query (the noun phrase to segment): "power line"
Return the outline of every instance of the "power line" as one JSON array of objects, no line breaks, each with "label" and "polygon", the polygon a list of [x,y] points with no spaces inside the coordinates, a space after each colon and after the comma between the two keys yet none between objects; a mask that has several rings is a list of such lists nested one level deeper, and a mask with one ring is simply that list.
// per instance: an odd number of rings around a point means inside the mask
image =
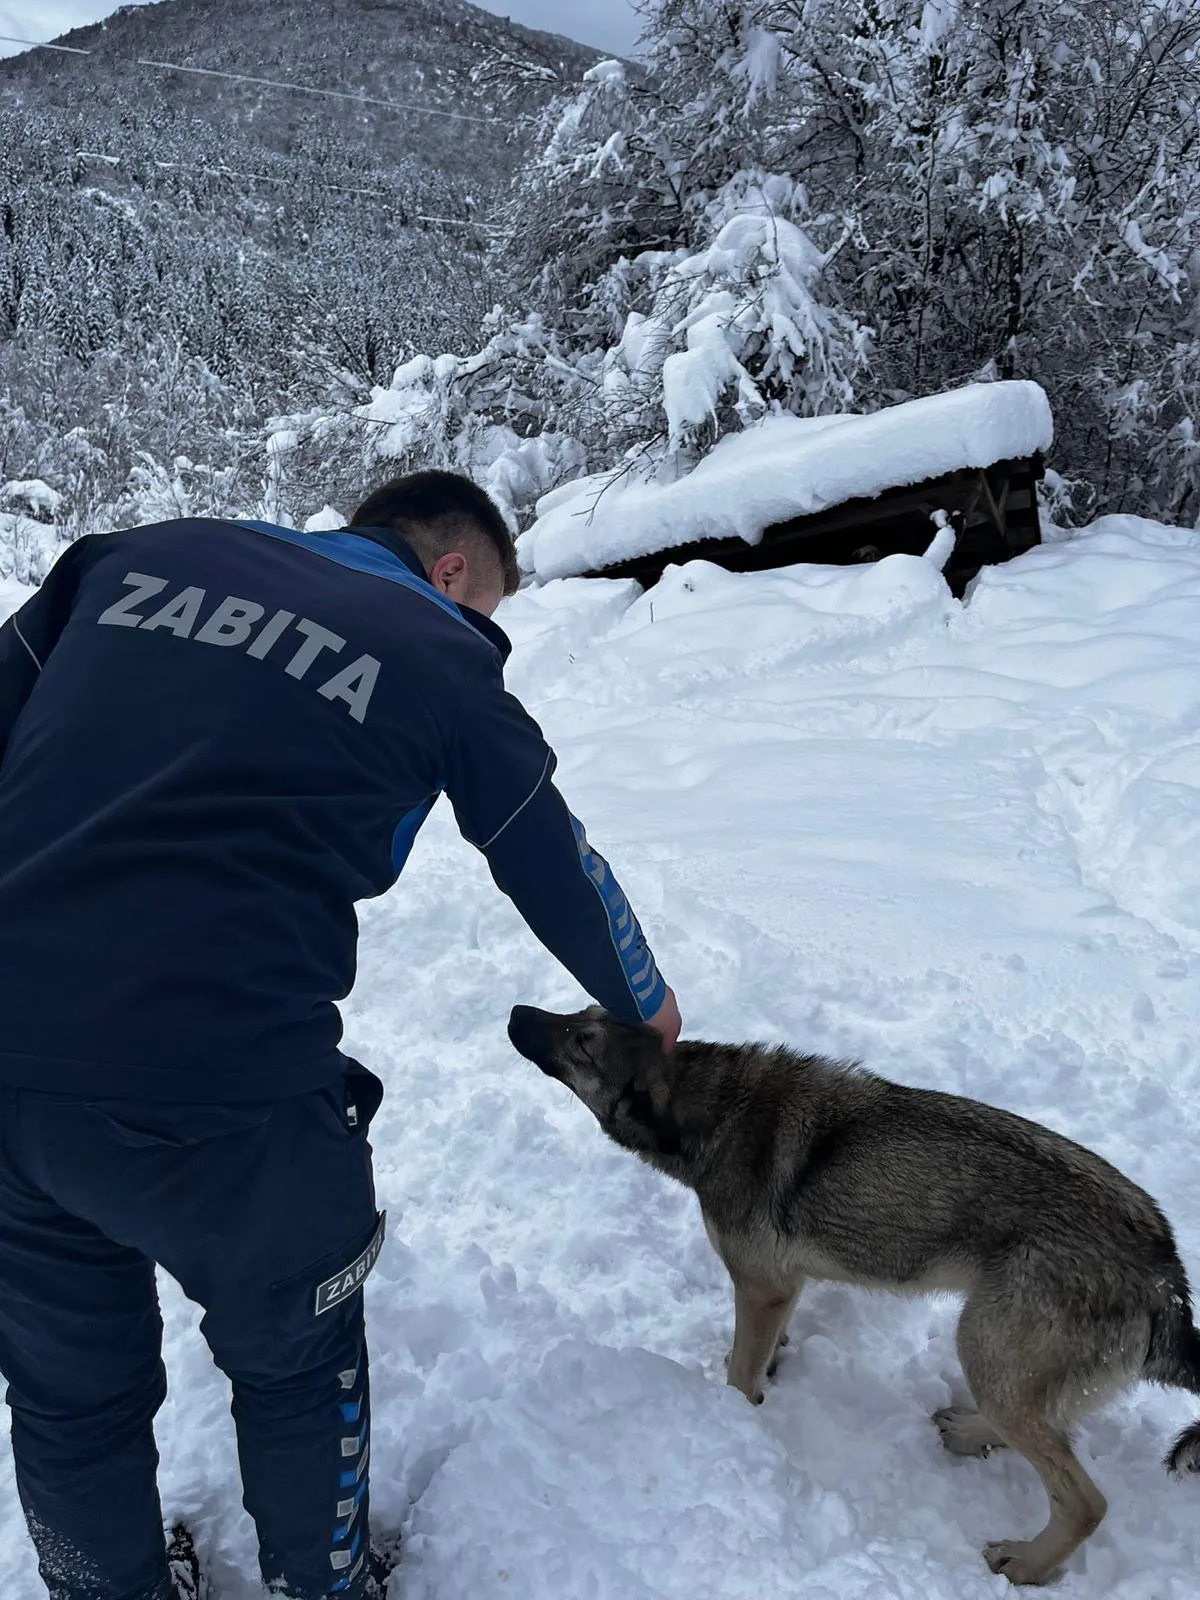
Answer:
[{"label": "power line", "polygon": [[430,223],[469,228],[479,232],[502,233],[502,229],[496,225],[477,222],[469,219],[451,218],[415,213],[412,220]]},{"label": "power line", "polygon": [[[216,78],[348,101],[353,104],[376,106],[397,111],[404,111],[484,125],[502,125],[504,119],[478,116],[406,102],[397,102],[375,97],[279,80],[144,58],[134,58],[134,65],[160,70],[180,72],[200,76]],[[0,34],[0,41],[22,44],[35,49],[44,49],[90,57],[98,52]]]},{"label": "power line", "polygon": [[393,110],[414,111],[429,115],[482,124],[493,124],[499,119],[443,110],[404,102],[395,102],[369,96],[212,69],[208,69],[136,57],[136,65],[282,89],[350,101],[355,104],[378,106]]},{"label": "power line", "polygon": [[[209,176],[234,178],[295,188],[298,184],[294,178],[246,172],[225,166],[215,167],[153,159],[151,163],[156,169],[177,170]],[[454,218],[411,212],[410,221],[467,228],[477,232],[501,232],[497,226],[465,218]],[[308,179],[315,187],[360,196],[396,199],[395,191],[345,186]],[[79,148],[75,153],[78,159],[101,162],[109,166],[120,166],[131,158]]]},{"label": "power line", "polygon": [[32,48],[39,48],[66,53],[81,55],[89,55],[93,52],[75,47],[69,47],[51,43],[43,43],[0,34],[0,41],[24,44]]},{"label": "power line", "polygon": [[[208,176],[238,178],[259,182],[296,187],[296,179],[245,172],[227,167],[213,167],[156,159],[150,163],[158,169],[175,169]],[[395,198],[392,191],[351,187],[309,179],[315,187],[361,196]],[[129,158],[108,154],[103,152],[79,149],[75,154],[80,159],[101,162],[112,167],[124,164]]]}]

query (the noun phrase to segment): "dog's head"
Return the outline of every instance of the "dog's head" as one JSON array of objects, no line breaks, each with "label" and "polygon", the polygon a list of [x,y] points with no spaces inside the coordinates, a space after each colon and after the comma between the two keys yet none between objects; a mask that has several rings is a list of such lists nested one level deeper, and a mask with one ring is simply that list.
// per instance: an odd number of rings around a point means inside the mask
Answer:
[{"label": "dog's head", "polygon": [[508,1033],[514,1048],[548,1075],[565,1084],[594,1114],[603,1130],[620,1145],[645,1156],[674,1156],[680,1154],[680,1130],[671,1109],[668,1077],[659,1034],[648,1026],[620,1022],[598,1007],[565,1016],[518,1005],[511,1011]]}]

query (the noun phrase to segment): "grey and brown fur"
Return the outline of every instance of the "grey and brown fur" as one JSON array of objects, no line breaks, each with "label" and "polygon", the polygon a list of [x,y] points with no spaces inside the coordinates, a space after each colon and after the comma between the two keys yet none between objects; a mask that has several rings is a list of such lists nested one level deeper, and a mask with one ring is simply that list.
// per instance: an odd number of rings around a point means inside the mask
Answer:
[{"label": "grey and brown fur", "polygon": [[[1037,1470],[1051,1503],[1048,1525],[1031,1540],[1000,1539],[983,1550],[989,1567],[1018,1584],[1042,1584],[1099,1525],[1107,1503],[1074,1454],[1070,1433],[1079,1420],[1141,1379],[1200,1394],[1200,1337],[1193,1322],[1188,1284],[1168,1223],[1150,1196],[1099,1157],[1038,1124],[965,1098],[893,1084],[850,1066],[778,1048],[683,1042],[667,1057],[652,1031],[619,1023],[598,1010],[565,1017],[517,1006],[508,1029],[515,1048],[578,1095],[613,1140],[697,1192],[707,1233],[733,1280],[736,1322],[727,1381],[758,1403],[806,1278],[916,1294],[950,1290],[964,1296],[956,1347],[976,1408],[948,1408],[934,1417],[950,1452],[979,1456],[1007,1444]],[[1200,1474],[1200,1421],[1184,1430],[1166,1458],[1173,1473]]]}]

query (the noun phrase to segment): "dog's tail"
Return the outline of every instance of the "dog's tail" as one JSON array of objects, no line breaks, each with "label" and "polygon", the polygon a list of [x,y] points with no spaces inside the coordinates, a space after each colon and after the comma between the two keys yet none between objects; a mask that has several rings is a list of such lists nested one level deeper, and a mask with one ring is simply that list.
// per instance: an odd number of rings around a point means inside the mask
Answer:
[{"label": "dog's tail", "polygon": [[[1144,1375],[1147,1380],[1200,1395],[1200,1332],[1193,1323],[1186,1293],[1172,1297],[1168,1305],[1154,1313]],[[1179,1475],[1200,1475],[1200,1420],[1183,1429],[1166,1456],[1164,1464],[1170,1472]]]}]

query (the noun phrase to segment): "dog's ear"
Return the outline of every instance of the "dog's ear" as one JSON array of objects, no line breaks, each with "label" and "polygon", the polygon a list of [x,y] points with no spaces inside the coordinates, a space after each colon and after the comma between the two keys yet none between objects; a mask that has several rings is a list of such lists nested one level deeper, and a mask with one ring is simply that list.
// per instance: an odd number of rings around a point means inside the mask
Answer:
[{"label": "dog's ear", "polygon": [[635,1077],[627,1082],[621,1091],[615,1108],[646,1133],[647,1148],[665,1156],[675,1156],[681,1153],[681,1130],[670,1108],[667,1087],[664,1079],[649,1089]]}]

